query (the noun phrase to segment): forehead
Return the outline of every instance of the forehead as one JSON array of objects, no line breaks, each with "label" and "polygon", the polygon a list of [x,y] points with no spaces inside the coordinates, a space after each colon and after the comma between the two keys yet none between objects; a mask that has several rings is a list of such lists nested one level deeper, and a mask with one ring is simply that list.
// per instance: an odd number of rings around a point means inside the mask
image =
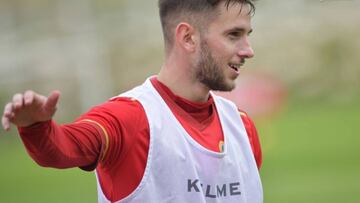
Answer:
[{"label": "forehead", "polygon": [[241,4],[237,3],[235,4],[231,4],[228,6],[225,5],[225,3],[221,3],[218,7],[218,13],[217,17],[213,19],[214,20],[209,23],[209,30],[213,30],[215,29],[219,31],[220,30],[232,29],[237,27],[249,31],[251,30],[251,19],[250,6],[246,4]]}]

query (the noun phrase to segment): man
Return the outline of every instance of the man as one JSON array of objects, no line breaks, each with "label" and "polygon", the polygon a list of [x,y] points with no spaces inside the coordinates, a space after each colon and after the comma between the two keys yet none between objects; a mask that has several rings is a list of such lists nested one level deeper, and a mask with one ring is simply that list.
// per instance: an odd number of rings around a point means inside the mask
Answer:
[{"label": "man", "polygon": [[232,103],[211,93],[211,90],[231,91],[235,86],[235,81],[246,59],[251,58],[254,54],[249,42],[249,35],[252,30],[250,20],[254,10],[253,1],[247,0],[159,0],[160,15],[165,41],[165,61],[158,75],[149,78],[144,84],[95,107],[71,124],[59,125],[52,120],[60,93],[56,90],[47,97],[28,91],[23,94],[14,94],[13,101],[5,106],[2,121],[3,127],[8,131],[11,122],[17,126],[22,140],[30,156],[41,166],[60,168],[79,167],[84,170],[96,170],[98,184],[99,202],[246,202],[250,203],[262,202],[262,188],[258,170],[261,164],[261,150],[256,130],[251,120]]}]

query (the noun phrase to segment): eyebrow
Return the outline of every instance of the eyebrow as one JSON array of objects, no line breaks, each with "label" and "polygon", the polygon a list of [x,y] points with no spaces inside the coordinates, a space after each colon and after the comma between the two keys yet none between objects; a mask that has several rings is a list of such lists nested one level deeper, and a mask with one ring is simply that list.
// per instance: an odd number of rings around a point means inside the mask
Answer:
[{"label": "eyebrow", "polygon": [[[230,32],[241,32],[246,33],[246,29],[240,27],[237,27],[233,28],[227,31]],[[247,34],[251,34],[253,31],[253,29],[250,29],[247,33]]]}]

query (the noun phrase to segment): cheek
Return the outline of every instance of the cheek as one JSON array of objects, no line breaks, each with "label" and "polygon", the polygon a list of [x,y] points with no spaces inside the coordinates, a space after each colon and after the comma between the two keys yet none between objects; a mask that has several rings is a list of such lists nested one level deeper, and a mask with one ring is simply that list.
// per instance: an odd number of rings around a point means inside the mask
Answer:
[{"label": "cheek", "polygon": [[224,43],[220,43],[214,44],[213,49],[213,53],[215,54],[216,52],[216,57],[219,58],[221,58],[223,60],[227,60],[232,57],[235,50],[236,50],[234,45],[233,45],[226,43],[222,42]]}]

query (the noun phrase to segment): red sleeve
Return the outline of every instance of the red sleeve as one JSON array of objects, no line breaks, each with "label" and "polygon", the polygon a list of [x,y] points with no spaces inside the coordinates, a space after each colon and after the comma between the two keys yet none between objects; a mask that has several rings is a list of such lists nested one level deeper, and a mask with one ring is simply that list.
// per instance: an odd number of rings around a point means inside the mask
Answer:
[{"label": "red sleeve", "polygon": [[97,162],[98,156],[101,152],[103,148],[103,140],[100,129],[90,124],[84,123],[76,123],[64,125],[59,125],[51,120],[50,121],[38,123],[29,127],[18,128],[22,140],[30,156],[40,165],[46,167],[62,168],[79,167],[85,167],[84,170]]},{"label": "red sleeve", "polygon": [[[138,102],[135,102],[129,98],[120,98],[115,101],[111,100],[95,107],[80,117],[74,123],[63,125],[58,125],[53,121],[41,122],[29,127],[18,128],[20,136],[30,156],[40,165],[46,167],[62,168],[79,167],[85,170],[91,170],[95,169],[99,162],[105,165],[112,160],[118,160],[113,158],[126,153],[126,146],[123,150],[122,145],[124,141],[123,134],[132,135],[137,130],[136,121],[136,113],[134,109],[141,111]],[[131,139],[124,142],[131,142]]]},{"label": "red sleeve", "polygon": [[248,115],[244,112],[240,110],[239,111],[246,130],[250,143],[257,165],[258,169],[260,169],[262,164],[262,154],[260,140],[255,126],[254,123]]}]

